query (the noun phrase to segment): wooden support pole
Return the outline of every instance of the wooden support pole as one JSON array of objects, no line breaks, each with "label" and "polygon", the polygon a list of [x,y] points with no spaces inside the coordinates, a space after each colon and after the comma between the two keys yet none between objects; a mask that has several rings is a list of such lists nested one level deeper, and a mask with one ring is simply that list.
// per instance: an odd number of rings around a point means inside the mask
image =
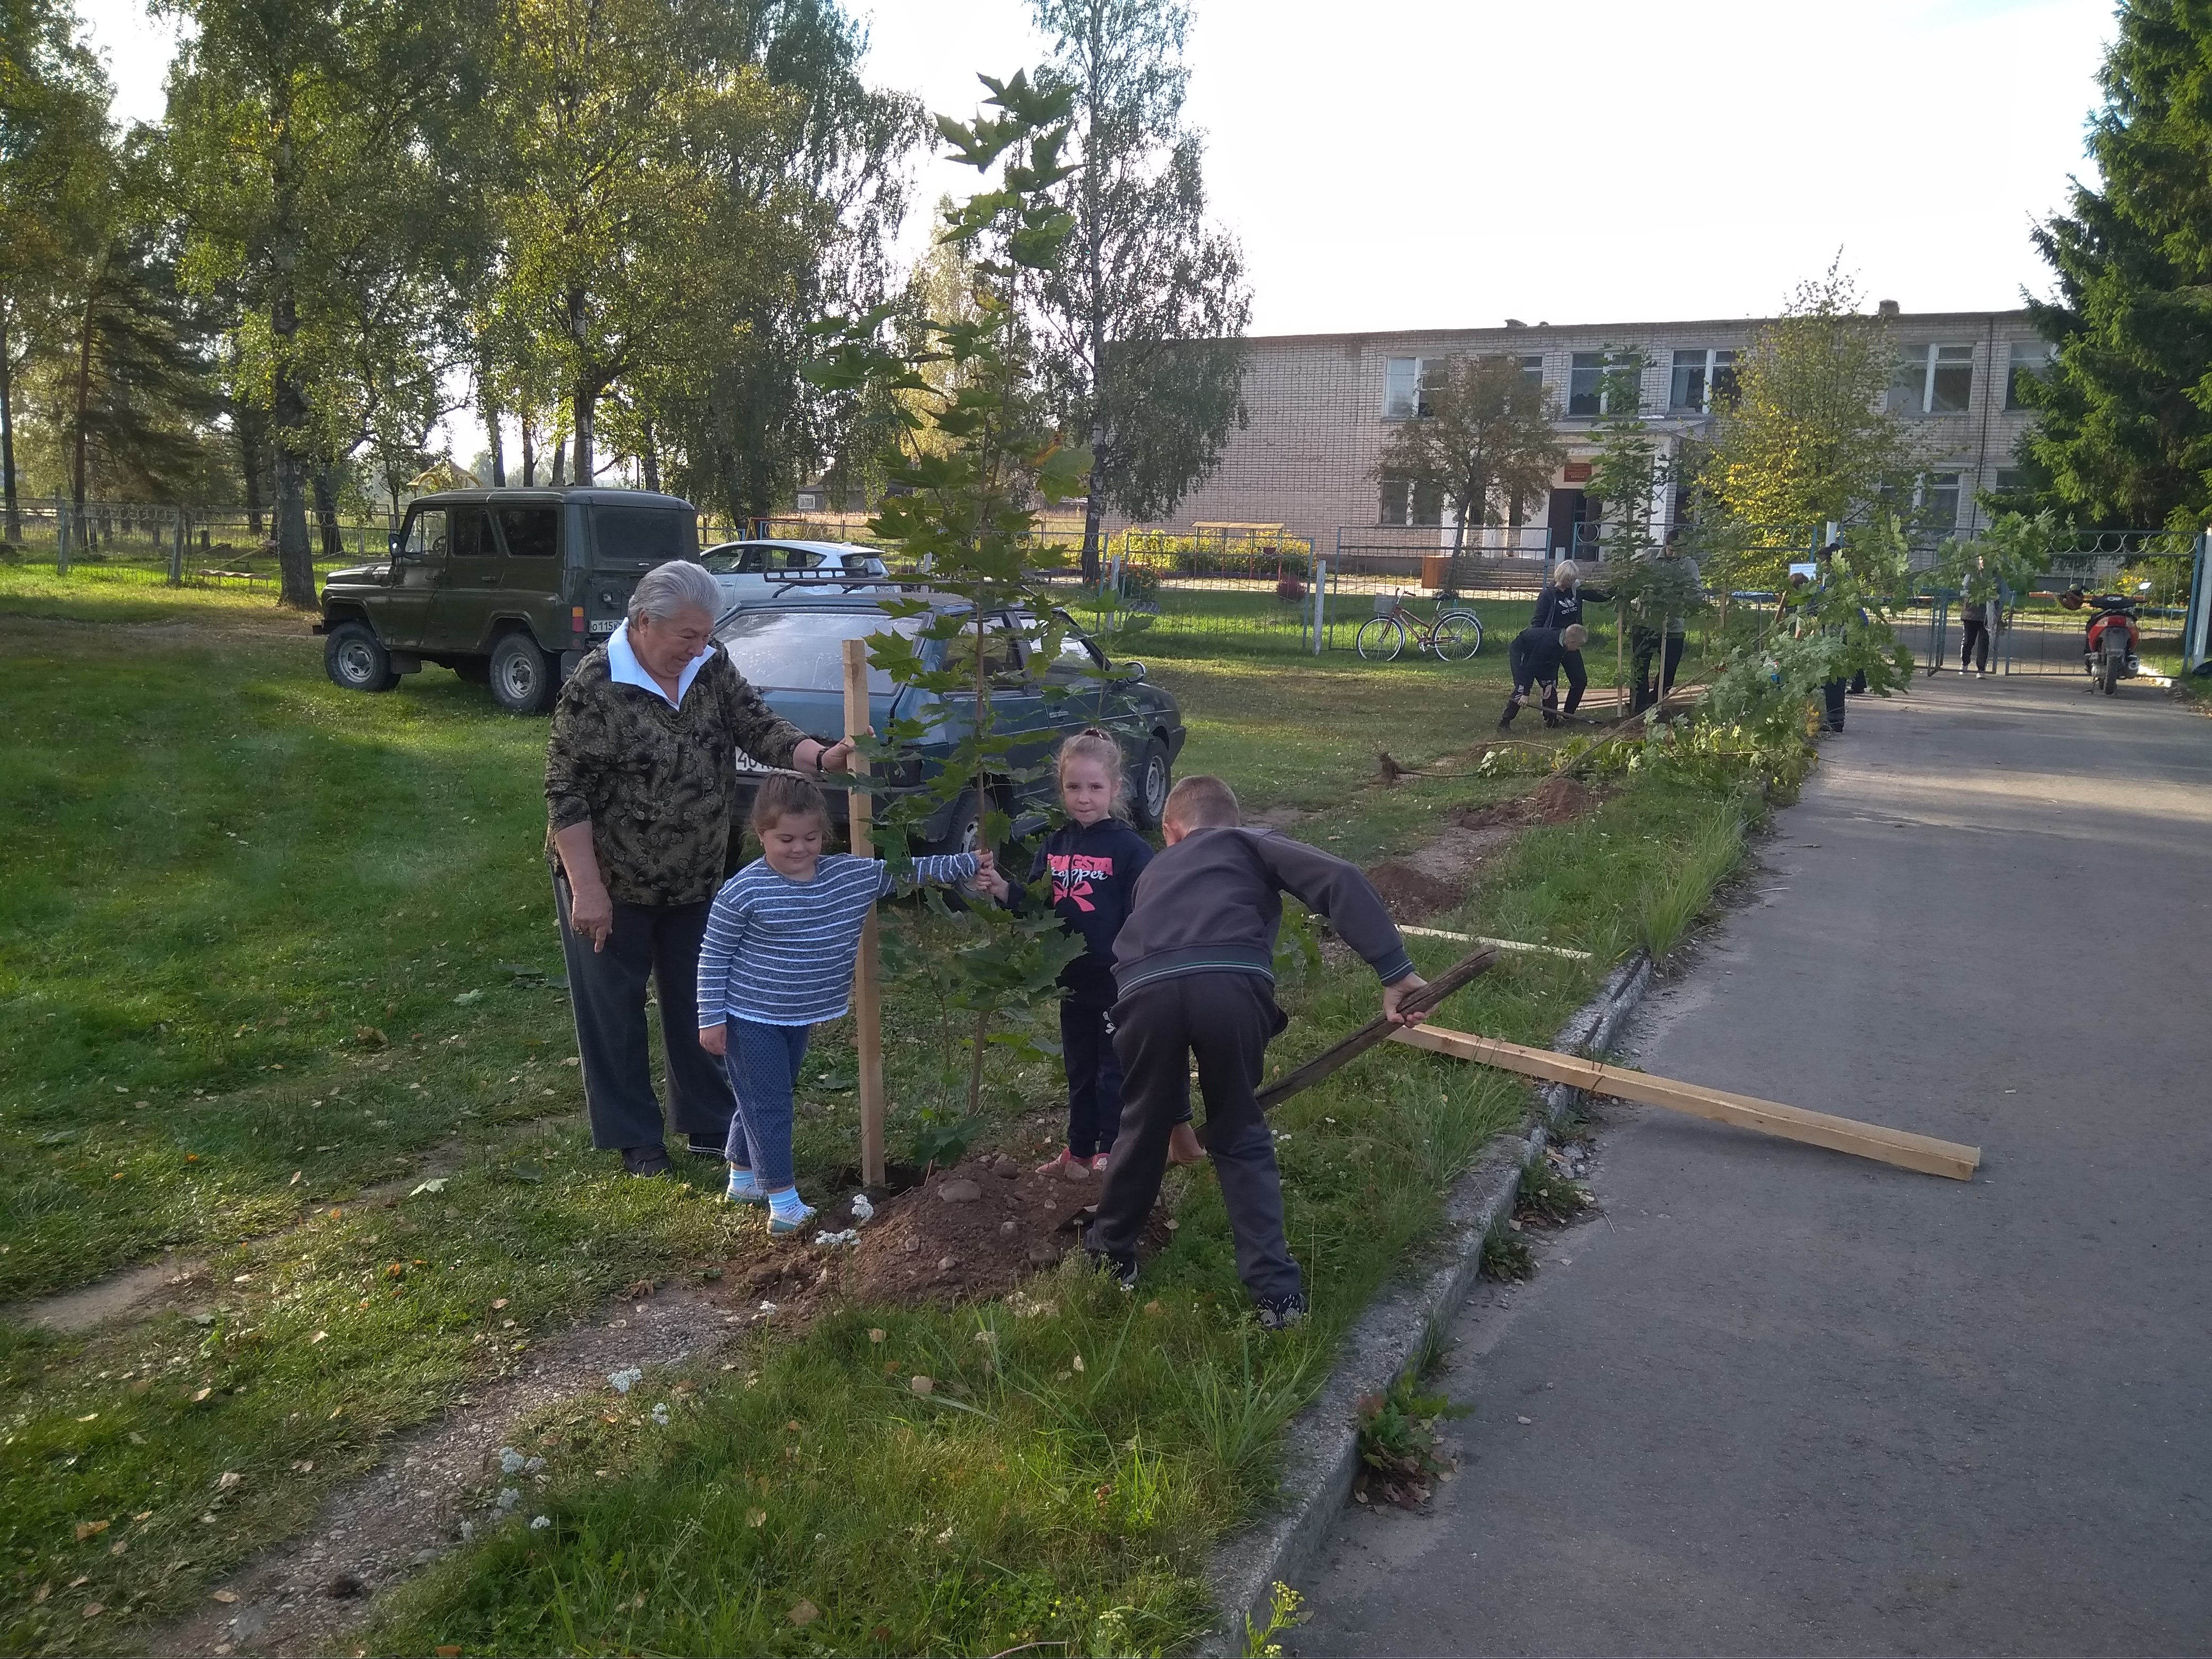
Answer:
[{"label": "wooden support pole", "polygon": [[[861,1135],[862,1184],[879,1188],[885,1181],[885,1094],[883,1074],[878,916],[872,906],[864,924],[853,988]],[[843,674],[846,735],[857,738],[870,728],[866,640],[850,639],[843,642]],[[854,787],[847,791],[849,848],[858,857],[872,857],[872,798]],[[854,776],[866,775],[866,762],[856,752],[851,763]]]},{"label": "wooden support pole", "polygon": [[1591,1060],[1425,1024],[1392,1030],[1391,1038],[1402,1043],[1600,1094],[1679,1111],[1953,1179],[1969,1180],[1979,1162],[1978,1148],[1611,1066]]}]

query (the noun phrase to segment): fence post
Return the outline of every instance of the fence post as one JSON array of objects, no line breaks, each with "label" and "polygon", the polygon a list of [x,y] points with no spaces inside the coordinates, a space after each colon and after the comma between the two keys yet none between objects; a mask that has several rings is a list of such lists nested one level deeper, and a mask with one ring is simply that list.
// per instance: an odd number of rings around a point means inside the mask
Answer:
[{"label": "fence post", "polygon": [[2208,582],[2208,574],[2212,574],[2212,560],[2208,560],[2208,544],[2212,543],[2212,532],[2201,532],[2195,541],[2188,600],[2185,615],[2183,648],[2183,670],[2185,674],[2195,674],[2207,660],[2209,624],[2212,624],[2212,582]]},{"label": "fence post", "polygon": [[1328,566],[1328,561],[1316,559],[1314,563],[1313,654],[1318,657],[1322,653],[1326,632],[1326,593]]},{"label": "fence post", "polygon": [[68,506],[58,495],[56,499],[57,535],[56,569],[58,576],[67,576],[70,567],[70,526]]},{"label": "fence post", "polygon": [[187,530],[187,510],[180,506],[175,511],[167,585],[173,587],[181,586]]}]

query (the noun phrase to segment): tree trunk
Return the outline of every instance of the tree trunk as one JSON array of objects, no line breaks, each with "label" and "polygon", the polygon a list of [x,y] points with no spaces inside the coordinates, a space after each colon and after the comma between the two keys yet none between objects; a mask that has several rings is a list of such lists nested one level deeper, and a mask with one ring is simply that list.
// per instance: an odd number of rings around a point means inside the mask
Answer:
[{"label": "tree trunk", "polygon": [[344,553],[343,533],[338,520],[336,489],[332,467],[326,462],[317,465],[313,472],[313,485],[315,512],[319,526],[322,556],[325,560],[335,561],[342,559]]},{"label": "tree trunk", "polygon": [[70,436],[72,501],[75,519],[81,526],[84,522],[88,483],[88,441],[87,422],[99,283],[95,281],[92,291],[83,297],[84,310],[78,345],[78,360]]},{"label": "tree trunk", "polygon": [[553,459],[550,479],[550,487],[560,488],[565,483],[564,473],[568,453],[565,446],[556,441],[553,448]]},{"label": "tree trunk", "polygon": [[234,423],[240,452],[245,500],[248,515],[250,533],[258,544],[262,533],[264,501],[261,489],[264,458],[259,412],[240,409],[234,412]]},{"label": "tree trunk", "polygon": [[648,421],[643,423],[640,459],[644,487],[649,491],[659,493],[662,488],[657,443],[652,423]]},{"label": "tree trunk", "polygon": [[1081,559],[1082,579],[1087,586],[1097,586],[1102,579],[1102,531],[1103,505],[1094,489],[1086,501],[1084,538]]},{"label": "tree trunk", "polygon": [[10,544],[21,542],[21,521],[13,431],[10,305],[0,300],[0,494],[4,494],[4,532],[0,532],[0,538]]},{"label": "tree trunk", "polygon": [[491,465],[491,483],[493,488],[505,488],[507,483],[500,409],[495,400],[480,388],[480,398],[488,435],[489,453]]},{"label": "tree trunk", "polygon": [[526,411],[518,414],[524,487],[535,487],[536,453],[535,444],[536,434],[534,422]]},{"label": "tree trunk", "polygon": [[574,452],[570,471],[576,485],[589,485],[595,477],[593,453],[594,436],[593,426],[598,391],[580,382],[574,393]]}]

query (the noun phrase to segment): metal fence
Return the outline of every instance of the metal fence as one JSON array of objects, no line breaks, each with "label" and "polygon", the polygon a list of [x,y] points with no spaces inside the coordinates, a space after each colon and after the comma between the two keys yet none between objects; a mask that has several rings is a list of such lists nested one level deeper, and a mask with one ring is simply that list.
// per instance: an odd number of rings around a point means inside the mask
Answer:
[{"label": "metal fence", "polygon": [[[51,563],[63,574],[82,568],[137,570],[181,585],[275,583],[274,514],[243,507],[196,507],[122,502],[88,502],[81,510],[69,501],[24,500],[18,506],[16,543],[25,558]],[[388,526],[384,516],[353,513],[338,520],[340,547],[335,554],[325,546],[320,521],[311,519],[308,533],[319,565],[380,557],[387,545]]]}]

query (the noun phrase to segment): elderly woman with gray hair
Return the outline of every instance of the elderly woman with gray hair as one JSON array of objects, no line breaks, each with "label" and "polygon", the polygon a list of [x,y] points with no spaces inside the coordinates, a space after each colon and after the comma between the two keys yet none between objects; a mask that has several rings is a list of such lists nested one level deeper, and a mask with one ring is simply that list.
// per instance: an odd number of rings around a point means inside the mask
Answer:
[{"label": "elderly woman with gray hair", "polygon": [[715,579],[696,563],[677,560],[657,567],[638,581],[623,625],[579,665],[563,687],[554,714],[546,767],[547,853],[562,937],[594,1146],[622,1152],[630,1174],[652,1176],[671,1169],[649,1067],[645,991],[650,978],[660,1006],[669,1125],[702,1157],[722,1158],[734,1103],[726,1070],[697,1043],[696,967],[711,901],[724,876],[733,818],[737,755],[811,776],[849,769],[852,741],[818,741],[773,713],[712,641],[713,622],[724,604]]}]

